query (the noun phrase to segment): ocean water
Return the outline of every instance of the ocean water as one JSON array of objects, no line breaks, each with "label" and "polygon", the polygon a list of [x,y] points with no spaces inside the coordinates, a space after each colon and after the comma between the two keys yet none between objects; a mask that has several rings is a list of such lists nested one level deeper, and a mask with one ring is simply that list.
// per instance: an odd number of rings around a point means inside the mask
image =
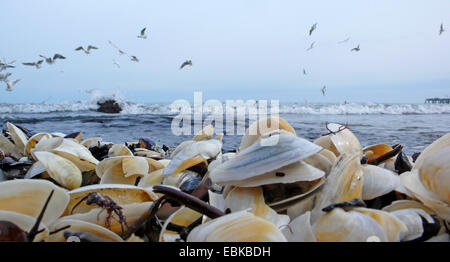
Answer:
[{"label": "ocean water", "polygon": [[[406,153],[410,154],[421,151],[432,142],[450,131],[450,105],[353,103],[343,104],[316,104],[294,103],[285,104],[281,103],[279,109],[279,114],[295,128],[297,135],[311,141],[328,132],[325,127],[327,122],[348,123],[349,127],[359,139],[363,147],[377,143],[402,144]],[[29,129],[32,133],[43,132],[61,132],[67,134],[79,131],[83,132],[83,138],[100,136],[107,142],[122,143],[128,141],[135,141],[141,137],[148,137],[160,144],[174,147],[183,141],[192,138],[191,134],[179,136],[173,134],[171,127],[173,119],[180,113],[173,110],[169,103],[151,104],[136,103],[120,101],[124,109],[120,114],[108,114],[95,112],[99,98],[96,97],[88,101],[59,103],[55,104],[0,104],[0,117],[2,128],[6,128],[6,122],[9,121]],[[242,136],[235,133],[228,133],[224,130],[217,130],[217,133],[224,133],[224,151],[230,151],[238,147]],[[251,121],[247,118],[245,122],[233,122],[241,129],[247,127]],[[203,119],[216,109],[206,107],[204,110]]]}]

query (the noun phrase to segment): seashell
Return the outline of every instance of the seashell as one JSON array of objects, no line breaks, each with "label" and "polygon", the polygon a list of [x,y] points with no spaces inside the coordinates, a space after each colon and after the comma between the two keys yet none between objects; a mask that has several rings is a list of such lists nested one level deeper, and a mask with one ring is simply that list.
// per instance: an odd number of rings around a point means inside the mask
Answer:
[{"label": "seashell", "polygon": [[203,128],[202,130],[197,133],[193,139],[193,141],[204,141],[212,139],[214,132],[214,127],[210,124]]},{"label": "seashell", "polygon": [[250,125],[243,137],[238,151],[242,151],[255,143],[260,139],[262,135],[278,130],[283,130],[296,136],[295,130],[288,122],[281,118],[277,117],[271,117],[269,118],[264,118],[254,122]]},{"label": "seashell", "polygon": [[120,156],[105,159],[101,161],[96,170],[97,175],[101,178],[100,184],[125,184],[134,185],[137,177],[142,177],[149,173],[154,171],[160,169],[164,168],[164,165],[155,160],[148,158],[143,157],[127,156]]},{"label": "seashell", "polygon": [[369,216],[377,222],[386,234],[387,238],[389,242],[397,242],[401,240],[402,234],[408,230],[407,226],[399,219],[391,213],[379,210],[374,209],[364,208],[359,207],[357,208],[352,208],[352,210],[363,214]]},{"label": "seashell", "polygon": [[261,187],[242,188],[238,187],[234,187],[234,188],[230,190],[225,198],[225,208],[229,208],[233,212],[247,210],[257,216],[265,219],[272,223],[278,227],[288,224],[290,220],[287,215],[279,215],[271,208],[266,204],[264,199],[263,192]]},{"label": "seashell", "polygon": [[80,187],[82,182],[82,176],[80,171],[75,164],[68,160],[64,158],[50,152],[41,151],[33,153],[37,159],[45,168],[50,177],[52,178],[62,186],[68,189],[74,189]]},{"label": "seashell", "polygon": [[449,208],[450,198],[449,188],[450,182],[450,177],[449,173],[450,167],[450,149],[446,148],[429,155],[428,157],[423,160],[419,169],[413,168],[410,172],[406,172],[400,175],[401,182],[404,187],[426,206],[432,209],[441,217],[446,220],[450,220],[450,206]]},{"label": "seashell", "polygon": [[66,134],[59,132],[54,132],[50,134],[54,137],[59,137],[63,138],[67,135]]},{"label": "seashell", "polygon": [[48,138],[45,136],[43,136],[39,141],[34,147],[35,148],[30,149],[31,156],[35,159],[37,158],[34,155],[35,152],[44,151],[49,151],[57,147],[61,144],[64,139],[65,138],[57,137],[52,137]]},{"label": "seashell", "polygon": [[447,133],[447,134],[434,141],[433,143],[426,147],[416,160],[413,165],[413,169],[419,169],[422,165],[426,158],[442,150],[442,149],[450,147],[450,133]]},{"label": "seashell", "polygon": [[286,132],[279,133],[263,139],[247,148],[241,151],[232,158],[213,169],[210,174],[212,181],[220,185],[228,183],[231,181],[240,181],[262,175],[307,158],[319,152],[321,148],[306,140],[295,136]]},{"label": "seashell", "polygon": [[[164,177],[163,172],[163,168],[162,168],[144,175],[137,186],[145,188],[150,187],[154,185],[157,185],[162,184]],[[170,160],[164,159],[160,160],[157,161],[162,164],[165,168],[170,162]]]},{"label": "seashell", "polygon": [[15,158],[19,159],[22,155],[22,153],[23,152],[19,151],[18,147],[7,138],[0,134],[0,148],[5,154],[9,154]]},{"label": "seashell", "polygon": [[164,168],[163,172],[164,176],[176,175],[185,170],[200,163],[206,163],[207,165],[207,160],[215,158],[221,151],[222,147],[222,142],[215,139],[211,139],[211,140],[191,142],[190,141],[186,141],[178,146],[172,154],[172,159],[168,166]]},{"label": "seashell", "polygon": [[80,203],[74,210],[72,210],[74,206],[82,200],[87,195],[92,192],[97,192],[103,195],[109,196],[117,205],[121,206],[129,204],[147,202],[156,200],[157,196],[151,192],[139,187],[129,185],[109,184],[102,184],[98,185],[92,185],[79,188],[68,192],[70,199],[66,209],[63,214],[64,216],[72,214],[83,213],[89,212],[89,211],[98,207],[94,205],[88,205],[84,202]]},{"label": "seashell", "polygon": [[85,147],[69,139],[63,139],[61,144],[60,144],[55,148],[50,151],[73,162],[82,172],[94,170],[99,162],[96,158],[94,158],[89,150]]},{"label": "seashell", "polygon": [[[19,227],[21,229],[26,232],[30,232],[36,222],[36,218],[26,215],[19,213],[1,210],[0,211],[0,221],[8,221],[13,223]],[[49,231],[47,227],[42,223],[41,222],[37,230],[42,230],[42,232],[36,235],[36,236],[33,241],[34,242],[38,242],[45,241],[48,236],[49,236]]]},{"label": "seashell", "polygon": [[27,137],[23,131],[11,123],[7,121],[7,125],[11,138],[13,141],[19,152],[22,154],[25,152],[25,147],[28,141]]},{"label": "seashell", "polygon": [[28,141],[25,147],[25,155],[29,155],[31,154],[31,150],[37,145],[42,138],[51,138],[51,134],[47,133],[39,133],[34,135],[33,135]]},{"label": "seashell", "polygon": [[134,151],[134,155],[137,156],[139,156],[151,158],[161,158],[162,156],[162,154],[161,153],[146,149],[142,148],[136,148]]},{"label": "seashell", "polygon": [[401,186],[400,177],[392,171],[377,166],[371,165],[363,165],[362,167],[364,179],[362,193],[362,200],[370,200],[375,198],[386,194],[396,189]]},{"label": "seashell", "polygon": [[447,233],[442,233],[444,234],[440,234],[429,239],[424,242],[450,242],[450,235]]},{"label": "seashell", "polygon": [[287,225],[283,227],[281,231],[286,238],[288,242],[317,242],[315,235],[314,235],[310,221],[310,213],[309,211],[296,218]]},{"label": "seashell", "polygon": [[371,237],[377,237],[382,242],[388,241],[388,237],[382,227],[374,219],[369,216],[356,211],[345,211],[341,208],[336,208],[331,211],[321,216],[313,225],[313,232],[318,242],[366,242]]},{"label": "seashell", "polygon": [[90,138],[83,140],[80,144],[86,147],[86,148],[90,148],[96,146],[100,146],[102,143],[102,138],[100,137],[94,137]]},{"label": "seashell", "polygon": [[109,149],[108,153],[108,157],[123,156],[133,156],[133,154],[130,150],[129,148],[122,144],[115,144]]},{"label": "seashell", "polygon": [[[82,231],[91,233],[105,241],[118,242],[124,242],[118,235],[111,231],[105,228],[92,223],[87,222],[79,220],[62,219],[57,221],[51,228],[52,231],[69,226],[70,226],[68,230],[72,232],[80,232]],[[68,242],[64,236],[64,231],[60,231],[60,232],[53,234],[48,237],[48,242]]]},{"label": "seashell", "polygon": [[188,236],[187,242],[286,242],[286,238],[284,236],[276,226],[264,219],[256,216],[246,211],[239,211],[241,212],[231,213],[209,221],[193,229]]},{"label": "seashell", "polygon": [[314,143],[324,148],[329,150],[338,156],[344,153],[356,153],[354,152],[360,153],[362,150],[362,148],[359,141],[353,133],[349,129],[342,125],[333,123],[327,123],[327,129],[334,133],[329,134],[321,137],[315,140]]},{"label": "seashell", "polygon": [[37,161],[31,166],[27,172],[24,177],[24,179],[30,179],[34,177],[43,173],[44,172],[46,172],[46,168],[40,163],[42,162]]},{"label": "seashell", "polygon": [[401,233],[400,238],[401,241],[407,241],[416,239],[422,236],[424,232],[422,218],[426,220],[429,223],[433,224],[434,220],[429,214],[422,209],[416,208],[409,208],[405,209],[400,209],[389,212],[396,217],[404,223],[407,228],[408,229]]},{"label": "seashell", "polygon": [[[101,226],[106,228],[106,223],[108,217],[108,213],[102,208],[95,208],[85,213],[78,213],[71,215],[65,216],[59,219],[58,222],[65,220],[79,220],[87,222]],[[144,202],[140,203],[134,203],[130,204],[122,205],[122,213],[126,219],[127,224],[131,225],[144,215],[148,211],[150,207],[153,202]],[[122,225],[125,231],[127,228],[120,223],[119,224],[119,219],[115,213],[113,213],[110,220],[110,227],[106,229],[118,234],[124,233],[122,231]]]},{"label": "seashell", "polygon": [[356,198],[358,199],[362,199],[363,180],[363,171],[360,162],[360,157],[359,153],[354,153],[352,154],[344,154],[339,156],[335,162],[317,199],[315,203],[315,207],[312,211],[311,215],[311,219],[314,223],[317,218],[324,212],[321,209],[331,204],[338,203],[346,201],[350,201]]},{"label": "seashell", "polygon": [[326,176],[330,172],[332,167],[335,160],[334,158],[332,162],[325,156],[321,153],[325,150],[329,152],[334,156],[332,152],[325,149],[316,154],[315,154],[303,160],[305,163],[310,165],[318,169],[322,170],[325,174]]},{"label": "seashell", "polygon": [[375,144],[377,145],[372,145],[364,148],[363,151],[363,152],[367,159],[369,163],[370,163],[376,159],[392,151],[393,149],[390,145],[386,144]]},{"label": "seashell", "polygon": [[69,197],[66,190],[63,189],[46,180],[27,180],[11,180],[0,183],[0,210],[14,212],[29,216],[36,218],[38,217],[46,201],[52,190],[55,190],[42,219],[42,223],[46,225],[51,225],[56,219],[62,215],[69,201]]}]

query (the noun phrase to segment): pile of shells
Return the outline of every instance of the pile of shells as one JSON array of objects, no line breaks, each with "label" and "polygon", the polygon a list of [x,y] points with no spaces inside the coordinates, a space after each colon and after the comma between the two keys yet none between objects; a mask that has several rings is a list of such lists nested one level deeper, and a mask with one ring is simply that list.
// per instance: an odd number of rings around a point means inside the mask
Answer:
[{"label": "pile of shells", "polygon": [[261,119],[250,125],[234,153],[223,153],[222,135],[215,135],[213,126],[207,126],[194,137],[172,149],[162,146],[147,138],[121,144],[105,142],[99,137],[83,139],[80,132],[67,135],[59,133],[32,133],[9,122],[0,137],[0,241],[30,242],[35,241],[55,242],[68,241],[103,242],[144,242],[203,241],[234,242],[238,241],[355,242],[377,241],[386,242],[423,241],[449,241],[450,201],[450,133],[436,140],[414,159],[403,152],[401,145],[378,144],[363,147],[347,125],[327,123],[323,135],[313,141],[298,137],[293,127],[283,119],[274,117]]}]

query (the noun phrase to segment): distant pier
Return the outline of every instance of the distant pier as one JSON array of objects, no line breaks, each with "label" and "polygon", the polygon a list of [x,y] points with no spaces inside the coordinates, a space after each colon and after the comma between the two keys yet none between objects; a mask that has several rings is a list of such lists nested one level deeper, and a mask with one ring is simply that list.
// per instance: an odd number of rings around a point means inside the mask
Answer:
[{"label": "distant pier", "polygon": [[428,104],[450,104],[450,98],[429,98],[425,100],[425,103]]}]

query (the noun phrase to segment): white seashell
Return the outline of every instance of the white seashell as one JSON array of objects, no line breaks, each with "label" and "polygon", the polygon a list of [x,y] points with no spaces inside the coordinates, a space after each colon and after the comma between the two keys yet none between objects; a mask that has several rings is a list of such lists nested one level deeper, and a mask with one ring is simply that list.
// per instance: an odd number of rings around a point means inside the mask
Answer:
[{"label": "white seashell", "polygon": [[423,229],[423,225],[421,217],[423,217],[429,223],[435,223],[432,217],[422,209],[414,208],[409,208],[407,209],[396,210],[389,213],[395,216],[400,220],[406,225],[407,229],[406,231],[401,233],[400,238],[401,241],[405,241],[417,239],[417,238],[421,237],[424,231]]},{"label": "white seashell", "polygon": [[39,152],[35,152],[34,154],[37,159],[45,168],[50,177],[52,178],[62,186],[68,189],[74,189],[80,187],[82,182],[82,175],[80,171],[75,164],[68,160],[64,158],[50,152],[41,151]]},{"label": "white seashell", "polygon": [[51,134],[45,133],[39,133],[34,135],[28,140],[28,141],[25,147],[25,151],[24,154],[26,155],[30,155],[31,151],[41,139],[45,137],[46,139],[51,138]]},{"label": "white seashell", "polygon": [[9,154],[16,158],[20,158],[22,155],[22,153],[17,146],[13,143],[7,138],[0,134],[0,148],[4,153]]},{"label": "white seashell", "polygon": [[344,126],[339,124],[333,123],[328,123],[327,127],[330,131],[335,132],[324,136],[322,136],[314,141],[314,143],[324,148],[329,150],[338,156],[344,153],[352,154],[353,153],[362,153],[362,148],[359,141],[353,133],[348,128],[344,128]]},{"label": "white seashell", "polygon": [[129,149],[129,148],[122,144],[115,144],[109,149],[108,153],[108,157],[121,156],[133,156],[133,154]]},{"label": "white seashell", "polygon": [[392,171],[377,166],[371,165],[363,165],[362,167],[364,179],[362,193],[362,200],[370,200],[375,198],[386,194],[392,191],[401,186],[400,177]]},{"label": "white seashell", "polygon": [[103,144],[102,142],[102,138],[100,137],[93,137],[91,138],[90,138],[83,140],[80,144],[86,147],[86,148],[90,148],[95,146],[99,146]]},{"label": "white seashell", "polygon": [[[57,221],[51,228],[52,231],[68,226],[70,226],[70,228],[66,230],[73,232],[78,232],[83,231],[91,233],[99,237],[105,241],[116,242],[124,242],[118,235],[111,231],[105,228],[92,223],[87,222],[79,220],[62,219]],[[64,236],[64,231],[60,231],[59,233],[53,234],[48,237],[48,242],[67,242]]]},{"label": "white seashell", "polygon": [[19,152],[22,154],[25,152],[25,147],[28,141],[27,137],[23,131],[14,125],[8,122],[7,121],[7,126],[11,137]]},{"label": "white seashell", "polygon": [[62,215],[69,201],[69,197],[66,190],[63,189],[46,180],[36,180],[27,179],[23,180],[13,180],[5,181],[0,183],[0,210],[15,212],[37,218],[44,206],[44,205],[52,190],[55,190],[42,219],[42,223],[46,225],[51,225],[56,219]]},{"label": "white seashell", "polygon": [[247,210],[257,216],[265,219],[272,223],[278,227],[288,224],[290,220],[287,215],[280,215],[276,213],[273,209],[266,205],[261,187],[243,188],[235,187],[229,191],[225,199],[225,209],[229,208],[233,212]]},{"label": "white seashell", "polygon": [[315,242],[317,241],[311,226],[310,219],[310,213],[309,211],[299,216],[292,221],[287,225],[283,227],[281,231],[286,238],[288,242]]},{"label": "white seashell", "polygon": [[231,213],[209,221],[201,225],[194,228],[188,236],[187,242],[286,242],[286,239],[277,227],[271,223],[246,211],[240,211],[235,213]]},{"label": "white seashell", "polygon": [[356,211],[351,211],[347,212],[340,208],[336,208],[331,211],[321,216],[313,225],[313,232],[318,242],[366,242],[371,238],[376,237],[380,242],[384,242],[388,241],[388,238],[382,227],[372,218],[369,216]]},{"label": "white seashell", "polygon": [[42,163],[38,161],[34,163],[27,172],[24,177],[24,179],[30,179],[46,171],[46,168],[41,164]]},{"label": "white seashell", "polygon": [[264,139],[239,152],[236,156],[216,167],[210,174],[212,181],[218,184],[222,184],[231,181],[236,181],[243,180],[261,175],[270,172],[299,161],[319,152],[321,148],[306,140],[295,136],[289,133],[283,133],[277,134]]},{"label": "white seashell", "polygon": [[447,134],[443,136],[436,140],[431,144],[424,149],[414,163],[413,168],[414,169],[419,169],[422,165],[426,158],[445,148],[446,148],[450,147],[450,133],[447,133]]},{"label": "white seashell", "polygon": [[96,158],[94,158],[89,150],[85,147],[74,141],[70,139],[63,139],[61,144],[60,144],[55,148],[50,151],[73,162],[82,172],[94,170],[99,162]]},{"label": "white seashell", "polygon": [[433,154],[429,154],[429,156],[423,161],[421,166],[419,169],[419,177],[421,182],[426,189],[434,194],[437,198],[446,203],[450,205],[450,146],[441,150],[440,150]]},{"label": "white seashell", "polygon": [[241,151],[256,143],[256,142],[260,140],[262,135],[278,130],[284,130],[296,136],[295,130],[288,122],[281,118],[277,117],[271,117],[269,118],[264,118],[253,122],[246,131],[245,135],[242,138],[241,143],[239,147],[239,151]]}]

